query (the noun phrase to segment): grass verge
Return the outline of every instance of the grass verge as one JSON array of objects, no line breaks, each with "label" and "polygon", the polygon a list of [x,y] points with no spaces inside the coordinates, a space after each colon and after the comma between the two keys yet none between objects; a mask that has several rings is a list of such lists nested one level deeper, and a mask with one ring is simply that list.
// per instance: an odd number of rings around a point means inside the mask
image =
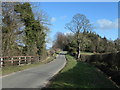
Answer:
[{"label": "grass verge", "polygon": [[88,52],[81,52],[81,55],[94,55],[94,53]]},{"label": "grass verge", "polygon": [[66,58],[68,62],[66,66],[53,80],[50,86],[48,87],[51,88],[118,88],[108,79],[107,79],[105,75],[99,71],[98,71],[97,67],[96,69],[95,67],[83,62],[77,62],[72,56],[68,55],[66,55]]},{"label": "grass verge", "polygon": [[54,59],[56,55],[55,53],[55,55],[47,58],[48,59],[43,60],[43,62],[39,62],[34,64],[27,64],[20,66],[15,66],[3,67],[1,71],[0,72],[1,74],[0,75],[4,76],[5,75],[15,72],[24,70],[30,68],[38,66],[42,64],[44,64],[48,63],[53,60],[54,60]]}]

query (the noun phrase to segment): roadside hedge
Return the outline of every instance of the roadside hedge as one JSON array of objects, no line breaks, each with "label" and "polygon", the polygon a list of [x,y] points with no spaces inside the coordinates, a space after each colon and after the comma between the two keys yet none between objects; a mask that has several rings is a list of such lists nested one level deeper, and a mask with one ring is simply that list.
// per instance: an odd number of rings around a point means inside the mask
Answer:
[{"label": "roadside hedge", "polygon": [[78,61],[88,62],[89,63],[96,66],[98,68],[111,78],[115,83],[116,81],[116,83],[120,88],[120,52],[116,53],[114,53],[102,54],[88,55],[81,55],[81,57]]},{"label": "roadside hedge", "polygon": [[120,51],[119,53],[115,53],[101,54],[87,55],[81,55],[81,58],[77,61],[82,61],[90,63],[94,63],[103,64],[109,67],[114,67],[112,68],[120,69]]}]

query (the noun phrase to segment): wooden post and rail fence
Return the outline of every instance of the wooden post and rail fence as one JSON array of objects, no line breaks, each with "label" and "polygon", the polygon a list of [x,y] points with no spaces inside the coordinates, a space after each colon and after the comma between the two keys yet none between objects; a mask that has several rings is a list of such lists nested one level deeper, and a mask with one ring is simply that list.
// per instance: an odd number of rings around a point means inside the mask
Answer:
[{"label": "wooden post and rail fence", "polygon": [[0,57],[0,67],[11,66],[19,65],[18,66],[25,64],[31,64],[37,62],[41,61],[40,60],[40,57],[30,56],[13,56],[9,57],[11,56],[8,56],[4,57]]}]

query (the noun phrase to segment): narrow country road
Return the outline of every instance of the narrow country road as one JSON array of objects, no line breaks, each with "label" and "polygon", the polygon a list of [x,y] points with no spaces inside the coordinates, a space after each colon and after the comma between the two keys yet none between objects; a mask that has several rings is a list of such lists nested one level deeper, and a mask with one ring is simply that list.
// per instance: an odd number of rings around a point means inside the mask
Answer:
[{"label": "narrow country road", "polygon": [[63,53],[59,55],[56,58],[56,59],[49,63],[45,64],[32,68],[19,72],[18,72],[14,74],[9,75],[2,78],[2,88],[40,88],[45,87],[45,86],[49,80],[50,79],[59,71],[65,66],[66,62],[65,56]]}]

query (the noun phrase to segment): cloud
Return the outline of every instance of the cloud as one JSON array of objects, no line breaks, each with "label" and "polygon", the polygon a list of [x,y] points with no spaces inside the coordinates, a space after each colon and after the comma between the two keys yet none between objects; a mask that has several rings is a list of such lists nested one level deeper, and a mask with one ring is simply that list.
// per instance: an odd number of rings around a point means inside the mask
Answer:
[{"label": "cloud", "polygon": [[117,19],[113,21],[106,19],[99,19],[101,20],[97,20],[97,27],[95,28],[104,30],[117,29],[118,27],[118,19]]},{"label": "cloud", "polygon": [[51,22],[55,22],[56,20],[55,16],[54,18],[53,16],[51,19]]},{"label": "cloud", "polygon": [[73,35],[73,33],[69,31],[68,32],[64,32],[64,35]]},{"label": "cloud", "polygon": [[62,16],[59,18],[63,19],[67,18],[67,16]]}]

